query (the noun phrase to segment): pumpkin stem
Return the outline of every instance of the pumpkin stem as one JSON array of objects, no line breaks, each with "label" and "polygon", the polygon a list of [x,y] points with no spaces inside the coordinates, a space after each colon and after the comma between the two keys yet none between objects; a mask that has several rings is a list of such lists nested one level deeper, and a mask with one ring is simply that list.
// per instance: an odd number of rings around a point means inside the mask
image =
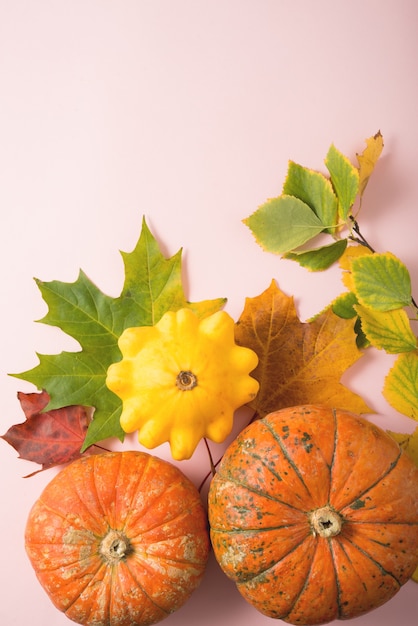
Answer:
[{"label": "pumpkin stem", "polygon": [[110,529],[104,538],[102,539],[99,550],[101,557],[109,564],[116,564],[120,561],[128,556],[132,551],[132,547],[126,536],[120,531]]},{"label": "pumpkin stem", "polygon": [[343,521],[340,515],[331,507],[328,505],[310,512],[309,517],[313,535],[318,535],[323,538],[329,538],[335,536],[340,533]]}]

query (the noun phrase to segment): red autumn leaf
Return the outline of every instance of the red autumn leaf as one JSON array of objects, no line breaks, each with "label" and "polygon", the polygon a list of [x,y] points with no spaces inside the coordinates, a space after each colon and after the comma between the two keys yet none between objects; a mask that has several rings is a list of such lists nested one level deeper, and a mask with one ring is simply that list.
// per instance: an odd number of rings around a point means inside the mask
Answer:
[{"label": "red autumn leaf", "polygon": [[[21,459],[28,460],[42,465],[42,469],[31,473],[27,477],[52,467],[70,462],[82,456],[80,452],[91,417],[91,409],[76,405],[43,412],[49,401],[49,395],[44,392],[27,394],[18,392],[18,398],[26,418],[25,422],[12,426],[1,438],[17,450]],[[87,452],[93,452],[93,446]]]}]

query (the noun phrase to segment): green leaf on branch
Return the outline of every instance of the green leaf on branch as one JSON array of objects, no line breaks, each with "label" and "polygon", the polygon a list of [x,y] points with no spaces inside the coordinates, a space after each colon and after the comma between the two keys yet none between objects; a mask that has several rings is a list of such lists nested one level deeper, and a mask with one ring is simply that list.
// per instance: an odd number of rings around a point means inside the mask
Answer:
[{"label": "green leaf on branch", "polygon": [[13,376],[32,383],[49,394],[50,400],[46,410],[57,409],[73,405],[94,407],[93,419],[88,428],[83,450],[97,442],[110,437],[116,437],[123,441],[124,435],[119,423],[122,404],[119,398],[106,387],[107,368],[122,357],[117,343],[119,337],[127,327],[154,325],[166,311],[189,307],[203,317],[220,309],[226,303],[224,298],[191,303],[185,298],[181,276],[181,251],[168,259],[163,256],[155,239],[149,230],[144,219],[140,238],[132,253],[122,253],[125,269],[125,281],[120,297],[113,298],[106,295],[81,271],[77,280],[73,283],[36,281],[43,297],[48,306],[48,312],[40,322],[58,327],[80,343],[81,350],[76,352],[64,352],[54,355],[38,355],[39,363],[32,369]]},{"label": "green leaf on branch", "polygon": [[331,244],[310,250],[298,252],[290,252],[284,255],[284,257],[298,262],[303,267],[311,271],[322,271],[328,268],[341,257],[345,250],[347,245],[347,239],[341,239]]},{"label": "green leaf on branch", "polygon": [[397,358],[394,364],[385,379],[383,391],[383,395],[388,402],[395,410],[413,419],[418,420],[418,355],[417,351],[400,354]]},{"label": "green leaf on branch", "polygon": [[[338,221],[338,202],[335,194],[329,179],[320,173],[302,166],[290,161],[289,163],[287,175],[283,188],[283,194],[297,197],[310,207],[315,213],[323,225],[336,225]],[[333,233],[337,227],[334,226],[324,229],[328,232]]]},{"label": "green leaf on branch", "polygon": [[250,229],[261,247],[266,251],[282,255],[292,251],[316,236],[332,225],[323,223],[309,206],[301,200],[295,197],[287,195],[283,195],[268,201],[247,218],[243,220]]},{"label": "green leaf on branch", "polygon": [[339,201],[339,214],[342,221],[346,222],[352,206],[354,203],[359,190],[359,174],[358,169],[354,167],[347,157],[346,157],[332,145],[331,146],[325,160],[325,164],[331,176],[331,181]]},{"label": "green leaf on branch", "polygon": [[360,304],[378,311],[388,311],[411,305],[412,300],[410,275],[405,265],[391,253],[376,253],[352,259],[351,266],[353,290],[357,297]]},{"label": "green leaf on branch", "polygon": [[390,311],[377,311],[357,304],[354,308],[360,317],[363,330],[372,346],[384,350],[390,354],[398,354],[415,350],[417,347],[417,339],[412,331],[408,317],[406,313],[403,309],[397,309]]}]

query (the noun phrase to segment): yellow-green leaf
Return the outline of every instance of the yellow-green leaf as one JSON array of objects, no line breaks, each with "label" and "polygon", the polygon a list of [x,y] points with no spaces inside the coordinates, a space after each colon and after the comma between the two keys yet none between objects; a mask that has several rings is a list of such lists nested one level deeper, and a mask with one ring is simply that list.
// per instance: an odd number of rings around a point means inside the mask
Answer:
[{"label": "yellow-green leaf", "polygon": [[251,215],[242,221],[250,228],[258,244],[266,251],[281,255],[285,254],[304,244],[324,230],[328,225],[323,223],[309,206],[296,197],[284,195],[277,198],[271,199],[261,206]]},{"label": "yellow-green leaf", "polygon": [[326,310],[311,322],[305,324],[299,320],[295,308],[293,298],[285,295],[273,281],[270,287],[257,297],[247,299],[244,310],[236,326],[236,335],[237,343],[252,348],[259,356],[259,364],[252,374],[260,382],[260,391],[250,406],[261,416],[283,407],[306,403],[323,404],[329,406],[340,406],[357,413],[371,412],[362,398],[343,385],[340,380],[344,372],[360,358],[362,354],[356,345],[356,336],[354,330],[354,320],[344,320],[333,313],[331,309]]},{"label": "yellow-green leaf", "polygon": [[388,353],[397,354],[414,350],[417,348],[417,339],[412,331],[408,317],[404,309],[397,309],[390,311],[377,311],[361,305],[354,305],[354,309],[360,317],[363,330],[371,344],[376,348],[385,350]]},{"label": "yellow-green leaf", "polygon": [[356,295],[360,304],[378,311],[388,311],[411,305],[412,300],[411,287],[411,279],[407,268],[400,260],[391,253],[387,253],[367,255],[352,259],[351,263],[352,281],[352,289]]},{"label": "yellow-green leaf", "polygon": [[354,307],[358,302],[356,296],[351,292],[345,292],[338,296],[331,304],[332,309],[335,314],[345,319],[350,319],[356,317],[357,313]]},{"label": "yellow-green leaf", "polygon": [[311,271],[322,271],[329,268],[332,264],[338,260],[345,250],[347,243],[347,239],[341,239],[329,245],[326,245],[319,248],[298,252],[290,252],[283,256],[286,258],[297,261],[301,266],[306,268]]},{"label": "yellow-green leaf", "polygon": [[359,188],[359,173],[357,168],[353,166],[349,159],[336,149],[335,145],[331,145],[325,160],[325,164],[330,174],[332,183],[339,201],[339,212],[341,219],[345,222],[355,201]]},{"label": "yellow-green leaf", "polygon": [[[311,169],[306,168],[291,161],[289,161],[287,176],[283,188],[283,194],[297,197],[310,207],[320,219],[323,224],[336,225],[338,221],[338,202],[329,179],[322,174]],[[331,233],[335,231],[334,227],[327,229]]]},{"label": "yellow-green leaf", "polygon": [[365,189],[368,183],[370,177],[384,147],[383,138],[379,130],[374,136],[367,139],[366,142],[366,147],[362,154],[357,154],[357,157],[359,165],[359,192],[360,196],[363,195]]},{"label": "yellow-green leaf", "polygon": [[397,358],[394,364],[385,379],[383,390],[383,395],[390,405],[399,412],[413,419],[418,420],[418,352],[414,351],[400,354]]}]

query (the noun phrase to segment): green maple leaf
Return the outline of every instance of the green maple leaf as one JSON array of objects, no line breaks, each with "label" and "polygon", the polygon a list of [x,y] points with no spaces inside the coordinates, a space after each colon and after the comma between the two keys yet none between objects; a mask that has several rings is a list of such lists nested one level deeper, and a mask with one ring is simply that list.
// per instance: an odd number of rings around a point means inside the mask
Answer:
[{"label": "green maple leaf", "polygon": [[72,405],[78,405],[94,407],[94,417],[88,429],[82,450],[97,442],[114,436],[123,441],[124,435],[119,422],[122,405],[121,400],[106,387],[107,368],[113,363],[122,359],[117,340],[127,327],[155,325],[166,311],[189,307],[203,317],[220,309],[226,303],[224,298],[203,301],[196,303],[188,302],[184,294],[181,276],[181,250],[168,259],[163,256],[155,239],[143,219],[141,234],[135,249],[129,253],[122,252],[125,271],[125,280],[120,296],[115,299],[106,295],[81,271],[76,281],[71,283],[57,281],[45,282],[35,279],[48,308],[48,312],[39,322],[58,327],[79,342],[81,350],[76,352],[62,352],[56,355],[46,355],[38,354],[39,364],[32,369],[13,376],[27,381],[48,392],[51,400],[45,410],[50,410]]}]

